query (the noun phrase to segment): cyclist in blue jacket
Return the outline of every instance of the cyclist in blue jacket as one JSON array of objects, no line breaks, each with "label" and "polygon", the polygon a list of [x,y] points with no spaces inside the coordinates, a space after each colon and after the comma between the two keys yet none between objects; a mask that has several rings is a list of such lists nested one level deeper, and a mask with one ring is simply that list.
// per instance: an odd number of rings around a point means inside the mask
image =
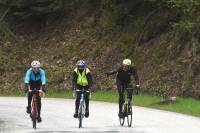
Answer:
[{"label": "cyclist in blue jacket", "polygon": [[[29,92],[29,90],[33,90],[35,88],[38,90],[42,90],[45,94],[46,90],[45,87],[46,83],[46,79],[45,72],[41,67],[40,62],[35,60],[31,64],[31,68],[28,69],[26,73],[24,81],[25,85],[25,93],[28,93],[28,100],[27,113],[30,114],[31,112],[31,104],[33,93],[31,92]],[[37,98],[38,108],[38,116],[37,121],[40,122],[42,121],[41,116],[40,118],[41,106],[41,98],[38,93],[36,97]]]}]

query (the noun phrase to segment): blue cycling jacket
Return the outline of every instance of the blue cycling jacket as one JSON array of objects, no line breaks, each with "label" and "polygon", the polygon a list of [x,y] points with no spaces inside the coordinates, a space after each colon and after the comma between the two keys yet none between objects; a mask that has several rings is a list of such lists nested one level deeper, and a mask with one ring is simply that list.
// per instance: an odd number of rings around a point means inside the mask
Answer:
[{"label": "blue cycling jacket", "polygon": [[39,74],[35,74],[32,69],[33,68],[31,68],[27,70],[26,75],[24,80],[25,84],[29,84],[31,80],[32,81],[36,81],[41,80],[42,85],[45,85],[46,84],[46,80],[45,71],[44,70],[40,68],[39,70]]}]

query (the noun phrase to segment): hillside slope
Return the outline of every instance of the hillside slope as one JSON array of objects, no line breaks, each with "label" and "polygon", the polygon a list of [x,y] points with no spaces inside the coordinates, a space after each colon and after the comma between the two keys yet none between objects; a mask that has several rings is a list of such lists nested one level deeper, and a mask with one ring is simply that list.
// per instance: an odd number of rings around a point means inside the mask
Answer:
[{"label": "hillside slope", "polygon": [[79,3],[76,8],[65,8],[61,11],[52,14],[48,14],[43,17],[38,17],[28,18],[24,20],[17,20],[8,13],[8,14],[1,23],[0,34],[0,73],[1,71],[0,83],[1,93],[9,93],[15,91],[23,90],[23,83],[22,83],[24,72],[29,66],[32,59],[39,59],[42,63],[47,72],[48,86],[48,90],[63,90],[70,89],[70,77],[73,70],[75,62],[79,59],[83,59],[87,61],[89,67],[92,71],[95,79],[95,89],[115,89],[115,83],[114,77],[107,78],[104,74],[104,72],[115,69],[120,66],[123,59],[127,57],[131,59],[137,67],[141,82],[142,90],[150,93],[164,96],[173,95],[179,95],[200,97],[200,73],[199,69],[200,61],[200,48],[198,36],[190,33],[177,31],[171,27],[171,23],[176,22],[180,14],[174,9],[163,5],[159,5],[155,2],[128,1],[120,2],[105,1],[102,3],[88,1]]}]

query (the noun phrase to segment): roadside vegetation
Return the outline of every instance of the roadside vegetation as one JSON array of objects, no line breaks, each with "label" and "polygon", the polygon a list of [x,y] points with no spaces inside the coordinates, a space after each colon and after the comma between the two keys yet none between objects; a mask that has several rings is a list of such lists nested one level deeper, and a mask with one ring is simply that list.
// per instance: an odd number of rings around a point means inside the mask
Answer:
[{"label": "roadside vegetation", "polygon": [[[162,104],[163,98],[159,96],[154,96],[147,94],[142,94],[138,95],[133,95],[133,105],[144,107],[146,107],[158,109],[170,111],[180,113],[196,116],[200,117],[200,101],[196,99],[192,98],[188,98],[178,97],[175,103],[167,104]],[[110,102],[117,103],[118,101],[118,95],[116,91],[96,91],[98,92],[93,92],[91,95],[91,100],[94,101]],[[51,91],[47,93],[46,98],[56,98],[75,99],[72,91],[65,91],[59,92]],[[15,92],[17,93],[4,94],[0,94],[0,96],[14,96],[21,97],[25,96],[24,92]]]},{"label": "roadside vegetation", "polygon": [[[198,111],[190,109],[191,105],[198,109],[199,101],[191,98],[200,99],[200,22],[200,13],[199,8],[200,4],[200,0],[36,0],[32,1],[22,0],[0,0],[0,95],[8,95],[17,94],[23,96],[22,92],[24,88],[23,81],[25,70],[30,66],[30,62],[34,59],[39,59],[46,71],[47,79],[48,96],[53,97],[65,97],[72,98],[68,92],[71,85],[70,77],[76,61],[81,58],[85,59],[94,76],[94,89],[97,93],[93,96],[93,100],[104,100],[113,102],[117,101],[113,92],[116,88],[115,83],[114,76],[108,78],[102,73],[118,68],[124,58],[130,58],[137,68],[141,84],[142,96],[136,96],[135,101],[136,105],[152,107],[186,113],[190,112],[194,115],[198,115]],[[171,104],[165,105],[171,97],[176,97],[176,104]],[[162,105],[157,104],[162,102]]]}]

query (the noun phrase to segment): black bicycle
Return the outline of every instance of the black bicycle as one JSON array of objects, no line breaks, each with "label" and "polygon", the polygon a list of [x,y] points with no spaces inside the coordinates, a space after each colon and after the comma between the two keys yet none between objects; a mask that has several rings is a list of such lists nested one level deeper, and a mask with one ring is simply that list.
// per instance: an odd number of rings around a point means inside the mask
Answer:
[{"label": "black bicycle", "polygon": [[132,94],[133,89],[132,88],[128,88],[126,89],[127,95],[126,97],[125,95],[125,102],[122,107],[122,112],[123,116],[121,117],[119,117],[120,125],[123,126],[125,122],[125,118],[127,118],[127,122],[129,127],[131,127],[132,123],[132,106],[131,101],[128,95]]},{"label": "black bicycle", "polygon": [[80,92],[81,94],[80,102],[78,112],[79,126],[80,129],[82,126],[82,122],[85,115],[85,97],[86,93],[90,93],[89,92],[88,90],[81,89],[83,90],[76,90],[76,92]]}]

